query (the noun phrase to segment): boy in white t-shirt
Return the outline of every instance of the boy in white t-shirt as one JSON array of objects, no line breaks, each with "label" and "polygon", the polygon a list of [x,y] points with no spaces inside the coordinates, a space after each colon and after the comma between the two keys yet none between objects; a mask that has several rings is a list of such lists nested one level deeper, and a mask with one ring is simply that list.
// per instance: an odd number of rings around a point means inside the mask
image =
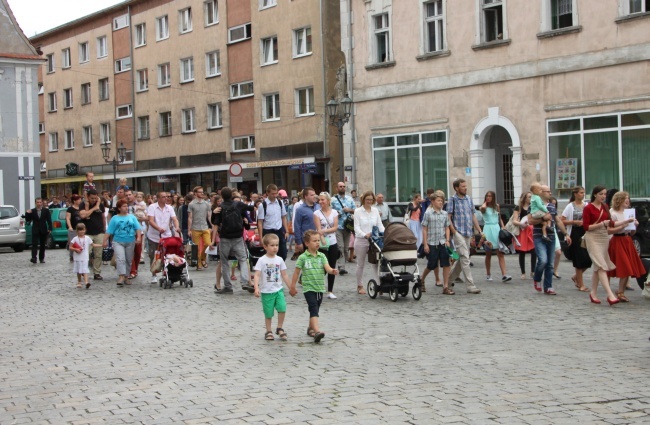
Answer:
[{"label": "boy in white t-shirt", "polygon": [[278,313],[278,326],[276,329],[276,333],[282,341],[287,341],[287,333],[282,329],[286,311],[286,300],[284,294],[282,282],[289,286],[289,278],[286,271],[287,267],[282,258],[276,255],[279,249],[279,239],[277,235],[273,234],[267,234],[262,238],[262,243],[266,251],[266,255],[262,256],[257,262],[254,268],[255,272],[254,279],[254,292],[256,297],[261,297],[265,319],[266,329],[265,340],[270,341],[274,340],[272,329],[272,320],[275,309]]}]

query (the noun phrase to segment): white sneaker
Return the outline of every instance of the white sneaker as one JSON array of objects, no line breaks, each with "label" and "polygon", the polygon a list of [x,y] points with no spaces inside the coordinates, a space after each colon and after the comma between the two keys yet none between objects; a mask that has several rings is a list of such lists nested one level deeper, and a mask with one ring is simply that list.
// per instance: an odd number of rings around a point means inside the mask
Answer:
[{"label": "white sneaker", "polygon": [[158,283],[158,279],[157,276],[152,276],[150,283],[153,284]]},{"label": "white sneaker", "polygon": [[504,275],[502,278],[502,282],[507,282],[513,279],[512,278],[512,277],[508,275]]},{"label": "white sneaker", "polygon": [[334,299],[338,298],[332,293],[329,293],[327,297],[329,298],[327,299]]},{"label": "white sneaker", "polygon": [[489,281],[493,281],[493,279],[491,275],[487,275],[486,280]]}]

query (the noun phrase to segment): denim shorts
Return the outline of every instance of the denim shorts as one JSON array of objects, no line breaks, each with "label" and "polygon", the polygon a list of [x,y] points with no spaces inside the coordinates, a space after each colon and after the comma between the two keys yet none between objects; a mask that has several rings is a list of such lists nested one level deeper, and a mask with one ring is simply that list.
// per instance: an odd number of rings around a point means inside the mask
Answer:
[{"label": "denim shorts", "polygon": [[439,267],[449,267],[450,265],[449,254],[446,245],[442,244],[440,245],[429,245],[429,250],[427,266],[428,270],[433,270]]}]

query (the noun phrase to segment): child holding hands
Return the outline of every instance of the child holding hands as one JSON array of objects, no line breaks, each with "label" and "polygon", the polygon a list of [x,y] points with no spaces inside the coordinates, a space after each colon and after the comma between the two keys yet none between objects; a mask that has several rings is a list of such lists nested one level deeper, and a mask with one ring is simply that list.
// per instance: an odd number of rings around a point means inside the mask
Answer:
[{"label": "child holding hands", "polygon": [[86,227],[83,223],[79,223],[76,227],[77,236],[72,239],[70,243],[70,249],[73,253],[74,268],[73,272],[77,274],[77,288],[82,288],[82,277],[84,281],[86,289],[87,289],[91,286],[88,279],[89,268],[88,267],[90,247],[102,247],[102,244],[94,244],[91,238],[86,235]]},{"label": "child holding hands", "polygon": [[276,329],[276,333],[282,341],[287,341],[287,335],[283,328],[282,329],[286,311],[286,301],[284,295],[282,281],[289,286],[289,278],[286,271],[287,267],[282,258],[276,255],[279,249],[279,239],[277,235],[273,234],[268,234],[263,237],[262,242],[266,251],[265,255],[259,258],[254,268],[255,272],[254,277],[254,293],[256,297],[261,297],[265,319],[266,327],[265,340],[270,341],[274,340],[272,329],[272,319],[276,309],[278,313],[278,326]]},{"label": "child holding hands", "polygon": [[318,320],[319,316],[319,310],[325,290],[324,277],[326,273],[337,275],[339,271],[329,266],[327,257],[323,253],[319,251],[320,241],[320,235],[314,230],[309,230],[304,233],[303,241],[306,251],[300,255],[296,263],[296,268],[293,275],[290,287],[290,295],[293,296],[297,295],[296,284],[302,272],[302,280],[303,292],[308,305],[310,316],[309,325],[307,330],[307,334],[314,339],[314,343],[319,343],[326,334],[320,331]]}]

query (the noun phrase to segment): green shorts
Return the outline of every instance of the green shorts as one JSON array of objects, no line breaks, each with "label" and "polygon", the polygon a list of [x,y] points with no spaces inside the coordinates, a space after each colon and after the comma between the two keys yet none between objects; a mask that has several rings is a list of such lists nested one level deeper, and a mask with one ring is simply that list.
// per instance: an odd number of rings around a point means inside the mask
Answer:
[{"label": "green shorts", "polygon": [[279,290],[278,292],[272,293],[261,293],[261,297],[264,314],[266,319],[271,319],[274,315],[274,310],[277,310],[278,313],[286,313],[286,301],[283,290]]}]

